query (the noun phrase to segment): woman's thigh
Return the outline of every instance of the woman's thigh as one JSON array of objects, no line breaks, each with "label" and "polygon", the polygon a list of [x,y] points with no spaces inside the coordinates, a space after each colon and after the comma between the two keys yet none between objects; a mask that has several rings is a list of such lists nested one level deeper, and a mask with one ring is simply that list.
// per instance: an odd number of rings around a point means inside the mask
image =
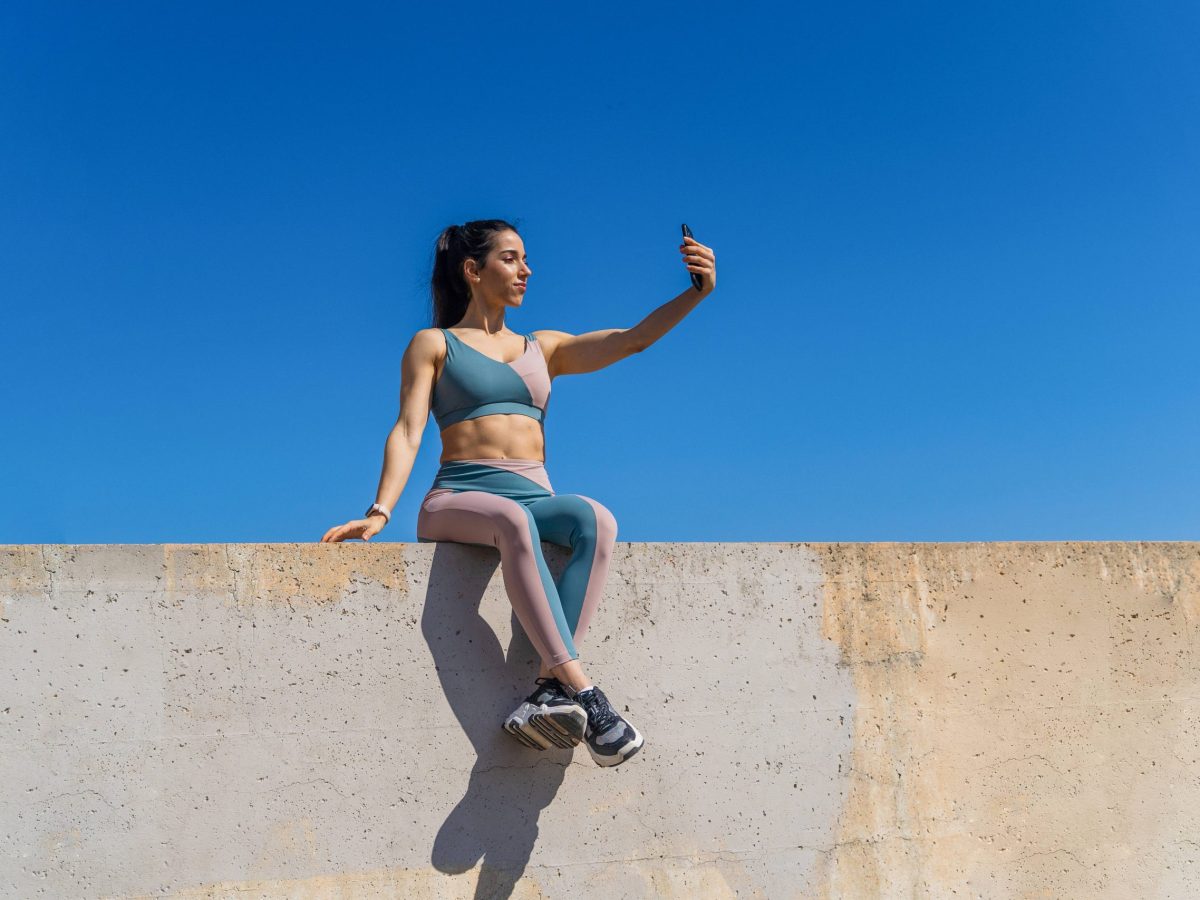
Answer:
[{"label": "woman's thigh", "polygon": [[431,492],[422,504],[418,513],[417,534],[420,541],[445,541],[474,544],[499,548],[512,541],[537,541],[535,526],[525,508],[514,500],[484,491]]}]

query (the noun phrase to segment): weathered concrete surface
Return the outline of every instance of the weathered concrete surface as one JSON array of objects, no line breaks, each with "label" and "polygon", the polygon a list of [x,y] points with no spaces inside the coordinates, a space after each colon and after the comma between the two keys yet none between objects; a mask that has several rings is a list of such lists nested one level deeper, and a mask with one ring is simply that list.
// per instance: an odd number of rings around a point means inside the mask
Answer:
[{"label": "weathered concrete surface", "polygon": [[[647,734],[644,752],[616,770],[599,770],[583,749],[535,754],[503,735],[498,722],[532,686],[534,652],[513,624],[493,549],[453,544],[0,546],[0,897],[849,897],[1191,897],[1200,895],[1200,680],[1194,662],[1200,606],[1200,543],[817,544],[619,544],[604,601],[581,652],[591,675]],[[552,571],[566,561],[560,548],[545,545]]]}]

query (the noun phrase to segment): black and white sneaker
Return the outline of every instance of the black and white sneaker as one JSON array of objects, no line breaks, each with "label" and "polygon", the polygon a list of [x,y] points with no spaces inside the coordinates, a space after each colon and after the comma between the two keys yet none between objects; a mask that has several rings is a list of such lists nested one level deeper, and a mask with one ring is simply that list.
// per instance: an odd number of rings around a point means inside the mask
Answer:
[{"label": "black and white sneaker", "polygon": [[614,710],[610,702],[599,688],[593,687],[574,696],[587,712],[586,740],[590,754],[598,765],[606,767],[618,765],[637,753],[644,744],[643,737],[633,726]]},{"label": "black and white sneaker", "polygon": [[580,703],[572,699],[564,685],[553,677],[538,677],[535,691],[504,721],[504,729],[524,745],[540,751],[551,747],[572,748],[583,739],[588,716]]}]

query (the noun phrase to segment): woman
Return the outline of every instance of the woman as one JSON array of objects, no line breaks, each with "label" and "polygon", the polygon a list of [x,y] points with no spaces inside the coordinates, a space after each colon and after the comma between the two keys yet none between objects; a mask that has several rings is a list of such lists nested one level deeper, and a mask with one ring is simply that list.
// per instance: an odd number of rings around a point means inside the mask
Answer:
[{"label": "woman", "polygon": [[[517,617],[542,661],[536,689],[506,720],[504,729],[530,748],[573,747],[583,738],[598,765],[616,766],[639,751],[644,739],[586,676],[577,652],[602,594],[618,529],[608,509],[587,496],[555,494],[546,472],[543,421],[554,377],[595,371],[648,348],[715,288],[714,251],[687,237],[680,248],[687,271],[700,274],[702,288],[691,287],[629,329],[609,329],[578,335],[548,329],[521,335],[506,329],[506,310],[521,307],[531,272],[521,238],[512,224],[493,218],[447,227],[437,239],[432,281],[434,327],[418,331],[402,356],[401,413],[387,440],[377,499],[363,518],[330,529],[321,540],[369,539],[384,527],[408,479],[431,410],[442,432],[441,466],[419,510],[417,528],[418,542],[448,541],[497,547],[505,586]],[[571,557],[557,582],[552,579],[539,545],[542,540],[571,548]]]}]

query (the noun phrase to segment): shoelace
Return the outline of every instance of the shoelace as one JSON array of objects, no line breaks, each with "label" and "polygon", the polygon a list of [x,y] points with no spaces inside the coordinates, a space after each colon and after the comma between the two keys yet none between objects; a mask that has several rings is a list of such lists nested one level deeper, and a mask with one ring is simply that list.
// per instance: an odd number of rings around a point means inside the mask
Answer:
[{"label": "shoelace", "polygon": [[582,696],[577,696],[577,700],[584,706],[588,716],[588,724],[595,733],[602,733],[618,721],[619,717],[604,694],[597,687]]}]

